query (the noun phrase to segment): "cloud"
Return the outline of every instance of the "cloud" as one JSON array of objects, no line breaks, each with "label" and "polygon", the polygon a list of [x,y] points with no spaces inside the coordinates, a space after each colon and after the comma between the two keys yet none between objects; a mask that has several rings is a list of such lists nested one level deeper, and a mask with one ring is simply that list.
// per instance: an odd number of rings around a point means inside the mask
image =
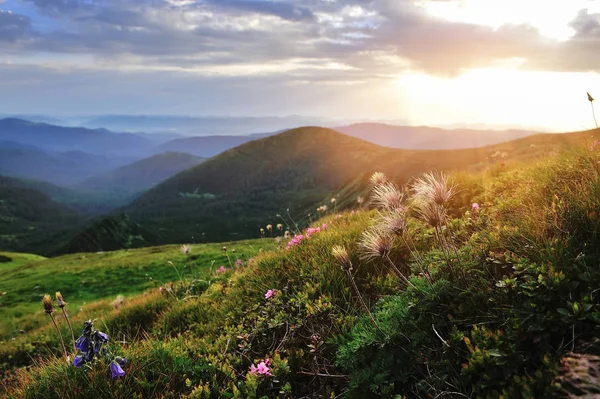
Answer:
[{"label": "cloud", "polygon": [[[215,68],[226,67],[241,74],[251,71],[256,74],[256,68],[230,67],[234,65],[265,65],[264,70],[272,74],[273,67],[295,65],[300,71],[309,63],[338,65],[340,70],[355,69],[370,79],[396,74],[406,69],[419,70],[438,75],[456,75],[469,68],[489,66],[502,59],[524,58],[526,68],[553,70],[599,70],[600,64],[593,48],[599,48],[600,25],[597,16],[583,11],[571,25],[576,32],[572,39],[562,43],[543,38],[537,30],[527,25],[506,25],[496,29],[486,26],[450,21],[431,16],[413,0],[154,0],[22,0],[30,9],[30,15],[0,14],[0,40],[11,43],[13,50],[26,54],[44,53],[93,56],[103,68],[112,61],[115,69],[132,63],[141,67],[184,70],[210,74]],[[39,29],[36,14],[57,22],[50,29]]]},{"label": "cloud", "polygon": [[32,28],[30,19],[25,16],[6,11],[0,10],[0,42],[4,42],[15,43],[21,39],[29,37],[32,33]]}]

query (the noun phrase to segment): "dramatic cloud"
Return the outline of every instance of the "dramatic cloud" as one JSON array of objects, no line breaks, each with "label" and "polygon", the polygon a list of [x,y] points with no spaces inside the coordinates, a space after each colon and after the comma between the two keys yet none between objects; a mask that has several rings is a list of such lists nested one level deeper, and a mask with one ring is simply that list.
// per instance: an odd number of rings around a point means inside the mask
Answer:
[{"label": "dramatic cloud", "polygon": [[14,14],[12,12],[0,10],[0,42],[14,42],[32,35],[30,19],[22,15]]}]

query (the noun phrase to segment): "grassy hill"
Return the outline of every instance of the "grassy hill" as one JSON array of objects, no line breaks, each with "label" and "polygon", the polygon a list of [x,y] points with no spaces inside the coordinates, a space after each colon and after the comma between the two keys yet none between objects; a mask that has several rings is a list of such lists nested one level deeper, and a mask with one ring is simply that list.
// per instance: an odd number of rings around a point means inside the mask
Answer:
[{"label": "grassy hill", "polygon": [[294,220],[305,223],[314,217],[316,207],[334,196],[338,198],[338,207],[353,203],[358,195],[365,191],[368,178],[374,171],[383,171],[400,184],[404,184],[415,175],[431,169],[443,170],[460,169],[478,170],[491,165],[546,156],[551,152],[579,145],[590,137],[590,131],[564,135],[539,135],[483,148],[443,151],[420,151],[385,148],[323,128],[309,127],[291,130],[281,134],[241,145],[171,178],[144,194],[131,205],[122,209],[145,228],[155,233],[160,242],[190,240],[202,233],[207,240],[216,241],[241,237],[256,237],[260,228],[266,225],[280,222],[275,214],[283,214],[291,228],[293,224],[285,214],[288,208]]},{"label": "grassy hill", "polygon": [[486,146],[517,139],[536,134],[536,132],[520,130],[490,130],[456,129],[451,130],[425,126],[403,126],[374,123],[360,123],[334,128],[338,132],[383,146],[394,148],[427,150],[473,148]]},{"label": "grassy hill", "polygon": [[230,267],[227,255],[222,250],[223,245],[227,245],[230,250],[236,250],[230,256],[232,263],[241,258],[244,262],[263,249],[271,249],[275,247],[274,241],[265,239],[228,243],[192,245],[190,254],[181,253],[179,245],[175,245],[109,252],[71,254],[47,259],[34,255],[3,252],[0,255],[14,259],[9,263],[0,263],[0,326],[0,341],[5,341],[18,335],[20,330],[30,331],[45,323],[43,311],[39,305],[40,298],[45,293],[59,290],[70,303],[74,312],[77,308],[93,301],[106,298],[113,299],[118,295],[130,296],[152,287],[157,287],[170,281],[177,281],[181,275],[206,278],[220,266]]},{"label": "grassy hill", "polygon": [[[483,172],[459,172],[446,179],[414,181],[410,195],[398,208],[386,202],[377,211],[361,209],[327,216],[282,249],[264,252],[242,266],[213,277],[209,286],[200,284],[192,277],[174,285],[170,295],[153,290],[130,300],[122,309],[110,310],[106,302],[91,304],[75,317],[77,324],[102,309],[105,315],[94,323],[96,327],[109,333],[112,355],[78,368],[65,361],[50,325],[34,334],[23,334],[17,342],[0,346],[0,360],[6,367],[21,366],[22,353],[33,346],[46,355],[32,367],[7,374],[7,398],[86,397],[113,398],[149,397],[180,398],[353,398],[434,397],[513,398],[596,397],[600,386],[597,370],[599,359],[600,301],[597,290],[600,283],[600,156],[597,150],[580,149],[539,160],[487,167]],[[123,377],[111,379],[110,365],[116,355],[126,358]],[[102,281],[78,285],[91,293]],[[441,195],[456,183],[454,199]],[[533,154],[521,152],[521,161]],[[43,287],[50,292],[61,287]]]},{"label": "grassy hill", "polygon": [[172,176],[184,170],[192,167],[201,163],[203,159],[186,153],[170,152],[166,152],[161,154],[146,158],[121,167],[102,175],[92,177],[80,183],[75,186],[79,189],[87,191],[97,191],[107,193],[111,193],[121,196],[131,196],[135,194],[146,190]]}]

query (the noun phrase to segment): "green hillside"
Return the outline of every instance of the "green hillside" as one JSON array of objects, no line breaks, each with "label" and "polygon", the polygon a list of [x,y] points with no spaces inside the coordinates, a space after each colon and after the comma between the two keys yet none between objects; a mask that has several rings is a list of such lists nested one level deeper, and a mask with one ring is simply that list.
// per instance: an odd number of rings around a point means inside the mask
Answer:
[{"label": "green hillside", "polygon": [[41,254],[49,252],[67,235],[66,231],[79,225],[83,220],[82,216],[64,205],[57,203],[41,192],[36,190],[8,184],[3,179],[0,183],[0,250],[21,251]]},{"label": "green hillside", "polygon": [[96,191],[108,193],[113,193],[122,196],[131,196],[135,194],[146,190],[168,178],[184,170],[192,167],[201,163],[203,159],[189,154],[174,152],[167,152],[140,160],[128,165],[123,166],[105,174],[98,176],[92,177],[77,185],[77,188],[88,191]]},{"label": "green hillside", "polygon": [[[160,397],[165,398],[465,398],[520,398],[596,397],[600,388],[598,335],[600,331],[600,212],[600,157],[598,150],[580,149],[533,162],[490,166],[481,172],[458,172],[447,179],[439,175],[425,175],[411,182],[409,195],[399,203],[393,200],[401,195],[396,187],[376,184],[369,191],[377,210],[355,209],[326,216],[278,249],[261,253],[243,265],[212,276],[210,286],[190,277],[174,284],[169,293],[152,290],[127,302],[120,310],[110,310],[107,302],[90,303],[75,319],[77,326],[103,309],[104,315],[93,326],[110,334],[111,355],[77,368],[62,358],[59,342],[48,324],[42,334],[23,334],[18,343],[0,346],[0,360],[10,371],[27,347],[50,348],[33,367],[7,373],[7,398],[95,397],[102,398]],[[116,355],[125,358],[122,377],[111,378],[110,365]],[[89,293],[102,286],[102,279],[77,285]],[[44,293],[61,288],[44,286]],[[65,321],[58,319],[66,333]]]},{"label": "green hillside", "polygon": [[273,240],[252,240],[229,243],[193,245],[189,254],[182,253],[178,245],[109,252],[81,253],[46,259],[35,255],[15,254],[3,252],[0,255],[13,258],[13,263],[0,263],[0,341],[5,341],[18,335],[19,330],[31,331],[47,321],[38,302],[44,293],[53,293],[58,290],[67,298],[74,311],[84,304],[104,298],[114,299],[118,295],[129,296],[171,281],[177,281],[180,276],[204,278],[221,266],[230,267],[228,257],[221,248],[226,245],[235,252],[230,255],[231,262],[235,262],[238,258],[246,261],[260,250],[274,247]]},{"label": "green hillside", "polygon": [[147,192],[123,210],[145,228],[154,232],[160,243],[187,240],[201,233],[210,241],[239,238],[256,237],[259,229],[268,223],[278,223],[277,214],[283,214],[291,228],[293,224],[285,214],[288,208],[295,221],[305,223],[314,217],[316,207],[336,196],[340,207],[352,203],[357,195],[364,192],[369,175],[375,171],[383,171],[400,184],[406,183],[412,176],[430,170],[479,170],[490,165],[533,159],[580,144],[589,137],[590,131],[563,135],[538,135],[493,146],[474,149],[441,151],[408,151],[381,147],[324,128],[308,127],[291,130],[281,134],[241,145],[171,178]]},{"label": "green hillside", "polygon": [[105,213],[120,206],[123,206],[127,201],[121,197],[113,195],[109,193],[92,193],[59,186],[42,181],[36,180],[17,178],[0,175],[0,185],[4,185],[36,190],[46,195],[55,202],[65,205],[71,209],[86,214],[97,215]]}]

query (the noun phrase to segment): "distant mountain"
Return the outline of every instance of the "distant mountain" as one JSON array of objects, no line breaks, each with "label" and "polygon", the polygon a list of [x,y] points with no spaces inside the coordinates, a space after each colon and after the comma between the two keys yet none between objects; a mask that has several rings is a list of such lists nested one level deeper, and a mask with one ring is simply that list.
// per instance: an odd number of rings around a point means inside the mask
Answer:
[{"label": "distant mountain", "polygon": [[372,123],[362,123],[333,128],[338,132],[383,146],[394,148],[428,150],[472,148],[482,147],[529,136],[537,133],[532,131],[516,130],[487,130],[457,129],[449,130],[424,126],[401,126]]},{"label": "distant mountain", "polygon": [[92,128],[106,128],[111,130],[133,132],[142,131],[150,133],[158,132],[163,133],[172,133],[190,136],[223,135],[247,135],[252,132],[267,132],[309,125],[332,126],[348,123],[326,118],[298,116],[270,117],[246,117],[196,116],[198,117],[159,115],[103,115],[83,121],[80,125]]},{"label": "distant mountain", "polygon": [[206,158],[210,158],[227,150],[233,148],[251,141],[270,136],[277,133],[264,133],[241,136],[233,136],[229,135],[217,136],[200,136],[176,139],[165,143],[156,148],[156,152],[172,151],[183,152]]},{"label": "distant mountain", "polygon": [[0,142],[0,174],[15,177],[46,181],[58,185],[67,186],[77,183],[94,175],[108,171],[127,163],[130,159],[122,157],[108,158],[103,156],[90,154],[79,151],[72,151],[61,153],[49,153],[28,145],[17,144],[4,147]]},{"label": "distant mountain", "polygon": [[0,175],[0,185],[10,186],[38,191],[50,198],[51,200],[67,207],[72,211],[87,215],[98,215],[107,213],[116,208],[124,205],[132,199],[128,197],[124,199],[110,194],[104,193],[100,194],[80,191],[55,185],[47,182],[36,180],[11,177]]},{"label": "distant mountain", "polygon": [[33,252],[39,254],[49,254],[63,242],[66,243],[67,231],[81,224],[84,220],[79,214],[52,200],[48,196],[37,190],[14,185],[5,180],[0,182],[0,250]]},{"label": "distant mountain", "polygon": [[15,118],[0,119],[0,141],[9,141],[34,146],[44,151],[51,152],[63,152],[76,151],[105,156],[133,156],[137,157],[146,155],[155,144],[151,140],[129,133],[114,133],[104,129],[91,130],[86,128],[76,127],[65,127],[41,123],[37,123]]},{"label": "distant mountain", "polygon": [[158,242],[187,242],[202,239],[213,241],[247,237],[256,237],[261,226],[282,221],[274,216],[280,213],[292,224],[286,213],[287,208],[297,222],[307,220],[317,207],[333,195],[340,196],[336,206],[353,204],[357,195],[366,189],[368,178],[374,171],[382,171],[400,184],[404,184],[414,176],[429,170],[480,169],[496,163],[530,159],[579,144],[589,136],[589,132],[565,135],[550,134],[534,136],[482,148],[442,151],[422,151],[385,148],[325,128],[309,127],[290,130],[278,135],[250,142],[225,152],[195,167],[178,174],[145,193],[130,205],[122,209],[144,228],[157,234]]},{"label": "distant mountain", "polygon": [[87,191],[91,191],[111,193],[117,193],[120,195],[132,195],[146,190],[168,178],[184,170],[202,163],[204,159],[189,154],[174,152],[165,152],[165,153],[146,158],[121,167],[101,175],[92,177],[76,185],[76,188]]}]

